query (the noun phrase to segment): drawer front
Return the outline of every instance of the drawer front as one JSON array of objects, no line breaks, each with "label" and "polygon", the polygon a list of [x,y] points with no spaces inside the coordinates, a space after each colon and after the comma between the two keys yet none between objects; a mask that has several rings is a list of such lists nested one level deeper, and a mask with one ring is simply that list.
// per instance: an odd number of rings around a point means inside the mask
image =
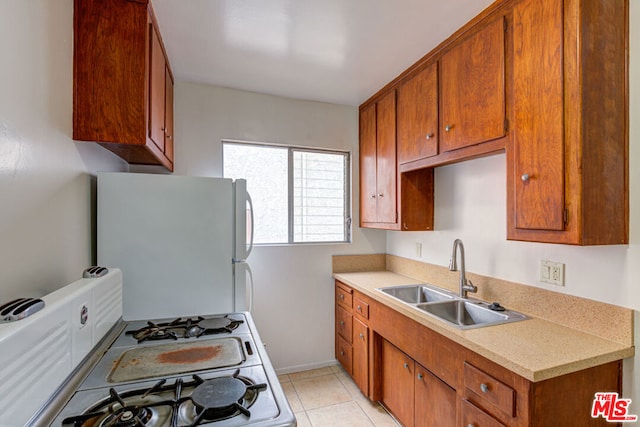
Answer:
[{"label": "drawer front", "polygon": [[340,363],[348,374],[351,376],[353,375],[352,358],[353,353],[351,345],[338,334],[336,337],[336,349],[335,347],[336,358]]},{"label": "drawer front", "polygon": [[489,415],[465,399],[462,404],[462,427],[505,427],[503,424],[493,418]]},{"label": "drawer front", "polygon": [[349,343],[352,343],[352,335],[353,319],[352,315],[340,306],[336,306],[336,332],[344,339]]},{"label": "drawer front", "polygon": [[356,297],[354,299],[354,307],[353,309],[354,313],[360,316],[365,319],[369,319],[369,304],[360,299]]},{"label": "drawer front", "polygon": [[464,383],[466,391],[465,394],[470,401],[490,412],[494,410],[498,410],[511,417],[515,417],[515,403],[516,401],[515,390],[465,361],[464,368]]},{"label": "drawer front", "polygon": [[338,284],[336,284],[336,303],[350,309],[352,308],[353,302],[352,292],[350,289],[344,288]]}]

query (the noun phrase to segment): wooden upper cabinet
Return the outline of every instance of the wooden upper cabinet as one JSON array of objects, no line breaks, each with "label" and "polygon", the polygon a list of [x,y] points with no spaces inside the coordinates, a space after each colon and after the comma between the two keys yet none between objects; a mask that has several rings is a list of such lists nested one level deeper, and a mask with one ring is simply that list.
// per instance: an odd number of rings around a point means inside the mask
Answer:
[{"label": "wooden upper cabinet", "polygon": [[360,177],[361,223],[382,223],[397,224],[396,161],[395,91],[392,91],[378,102],[372,104],[360,112]]},{"label": "wooden upper cabinet", "polygon": [[398,88],[397,103],[397,140],[398,162],[402,164],[438,154],[438,70],[437,63],[432,63]]},{"label": "wooden upper cabinet", "polygon": [[584,245],[609,244],[623,244],[628,242],[628,84],[627,80],[628,4],[627,0],[550,1],[522,0],[513,5],[512,45],[513,57],[513,129],[511,142],[507,146],[507,173],[508,239]]},{"label": "wooden upper cabinet", "polygon": [[130,163],[160,165],[173,171],[173,134],[169,139],[167,129],[173,129],[173,80],[151,4],[143,0],[134,1],[112,0],[74,0],[74,59],[73,136],[75,140],[96,142],[115,153]]},{"label": "wooden upper cabinet", "polygon": [[440,107],[441,125],[440,142],[441,152],[446,152],[500,138],[506,135],[505,38],[505,20],[501,16],[446,52],[440,60],[441,65],[440,84]]},{"label": "wooden upper cabinet", "polygon": [[563,0],[551,0],[542,2],[524,1],[514,8],[513,42],[514,86],[514,169],[520,173],[520,179],[515,182],[515,227],[520,228],[555,230],[564,230],[564,176],[563,63],[562,41],[563,35]]}]

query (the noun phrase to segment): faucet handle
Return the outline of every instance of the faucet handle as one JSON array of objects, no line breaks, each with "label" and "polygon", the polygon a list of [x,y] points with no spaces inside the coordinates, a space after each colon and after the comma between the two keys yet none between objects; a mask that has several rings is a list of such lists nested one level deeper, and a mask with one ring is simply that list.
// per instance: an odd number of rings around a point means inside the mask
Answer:
[{"label": "faucet handle", "polygon": [[467,284],[465,285],[467,289],[468,292],[471,292],[476,293],[477,291],[477,286],[473,285],[474,284],[470,281],[472,280],[467,280]]}]

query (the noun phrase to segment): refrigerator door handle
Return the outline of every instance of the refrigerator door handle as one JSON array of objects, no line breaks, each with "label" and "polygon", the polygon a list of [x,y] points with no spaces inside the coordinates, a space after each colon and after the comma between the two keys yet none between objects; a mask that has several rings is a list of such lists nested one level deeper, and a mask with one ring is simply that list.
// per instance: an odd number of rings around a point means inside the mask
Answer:
[{"label": "refrigerator door handle", "polygon": [[246,193],[247,199],[248,204],[249,202],[250,220],[251,220],[249,228],[250,230],[250,234],[249,245],[247,249],[245,259],[247,259],[251,253],[254,245],[254,236],[255,232],[254,225],[254,211],[253,206],[252,199],[249,193],[248,192]]}]

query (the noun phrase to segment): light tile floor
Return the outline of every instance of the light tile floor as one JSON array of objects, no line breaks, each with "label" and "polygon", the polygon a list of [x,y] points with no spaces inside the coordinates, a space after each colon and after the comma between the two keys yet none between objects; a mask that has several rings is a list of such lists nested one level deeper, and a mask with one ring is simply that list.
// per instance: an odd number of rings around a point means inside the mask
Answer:
[{"label": "light tile floor", "polygon": [[353,381],[339,365],[324,368],[288,374],[278,376],[281,384],[297,420],[299,427],[397,427],[398,425],[394,420],[379,404],[372,402],[362,394]]}]

